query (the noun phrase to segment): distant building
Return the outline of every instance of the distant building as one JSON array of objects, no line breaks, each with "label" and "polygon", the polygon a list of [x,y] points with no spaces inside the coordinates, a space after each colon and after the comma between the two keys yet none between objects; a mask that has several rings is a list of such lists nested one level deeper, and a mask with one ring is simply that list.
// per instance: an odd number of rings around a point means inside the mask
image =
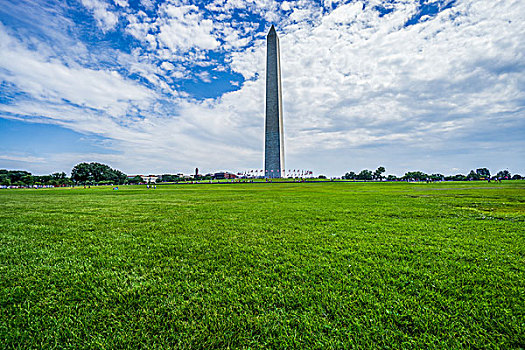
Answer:
[{"label": "distant building", "polygon": [[145,183],[146,182],[151,183],[156,182],[162,176],[156,175],[139,175]]},{"label": "distant building", "polygon": [[224,172],[216,172],[218,173],[214,173],[213,176],[214,179],[233,179],[237,178],[237,175],[233,174],[234,173]]}]

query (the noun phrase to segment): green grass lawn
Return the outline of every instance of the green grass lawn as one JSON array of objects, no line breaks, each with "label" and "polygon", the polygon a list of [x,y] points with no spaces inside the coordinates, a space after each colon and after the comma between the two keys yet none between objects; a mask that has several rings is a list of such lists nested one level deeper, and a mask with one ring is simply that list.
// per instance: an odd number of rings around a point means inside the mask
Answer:
[{"label": "green grass lawn", "polygon": [[525,181],[501,183],[450,183],[428,184],[363,183],[174,185],[148,190],[143,186],[129,186],[113,192],[110,187],[84,189],[0,190],[0,347],[13,348],[248,348],[525,348]]}]

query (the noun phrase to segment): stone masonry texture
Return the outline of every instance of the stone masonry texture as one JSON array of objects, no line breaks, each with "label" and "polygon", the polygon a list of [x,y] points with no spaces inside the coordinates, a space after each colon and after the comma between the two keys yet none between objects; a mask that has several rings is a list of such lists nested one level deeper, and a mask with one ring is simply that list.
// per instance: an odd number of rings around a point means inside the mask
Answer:
[{"label": "stone masonry texture", "polygon": [[267,57],[266,92],[265,138],[265,176],[268,178],[279,178],[284,176],[284,147],[282,105],[282,96],[280,66],[280,53],[279,40],[273,24],[267,36]]}]

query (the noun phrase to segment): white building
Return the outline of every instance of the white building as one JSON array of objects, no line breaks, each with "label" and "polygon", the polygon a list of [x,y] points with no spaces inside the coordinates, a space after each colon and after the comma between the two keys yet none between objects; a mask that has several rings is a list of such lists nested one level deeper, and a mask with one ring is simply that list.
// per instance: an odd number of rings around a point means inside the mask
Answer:
[{"label": "white building", "polygon": [[160,176],[156,175],[140,175],[140,176],[144,182],[151,183],[153,183],[157,181],[157,178],[158,180]]}]

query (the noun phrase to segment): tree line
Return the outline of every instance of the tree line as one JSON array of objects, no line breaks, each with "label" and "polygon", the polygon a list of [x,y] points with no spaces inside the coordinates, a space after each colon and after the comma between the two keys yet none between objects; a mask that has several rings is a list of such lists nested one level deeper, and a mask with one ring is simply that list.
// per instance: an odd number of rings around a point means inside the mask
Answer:
[{"label": "tree line", "polygon": [[79,163],[72,169],[70,178],[63,172],[58,172],[48,175],[34,175],[29,172],[21,170],[14,170],[0,169],[0,185],[5,186],[64,186],[94,184],[124,184],[128,182],[127,175],[121,171],[100,163],[93,162],[91,163]]},{"label": "tree line", "polygon": [[[0,186],[60,186],[83,185],[97,185],[112,184],[116,185],[145,183],[139,175],[129,179],[125,173],[117,169],[114,169],[107,165],[95,162],[88,163],[84,162],[74,166],[69,177],[63,172],[57,172],[47,175],[33,175],[29,172],[21,170],[12,170],[0,169]],[[516,174],[512,175],[508,170],[501,170],[492,176],[488,168],[479,168],[475,170],[471,170],[467,175],[459,174],[446,176],[438,173],[432,174],[427,174],[421,171],[414,171],[406,172],[404,176],[400,177],[393,175],[384,175],[386,169],[381,166],[374,171],[365,169],[357,173],[351,171],[342,176],[343,179],[351,180],[380,181],[461,181],[484,180],[514,180],[523,179],[522,175]],[[158,178],[157,182],[175,182],[188,180],[187,178],[176,175],[168,174],[164,174]],[[193,180],[210,180],[211,176],[201,176]]]},{"label": "tree line", "polygon": [[381,166],[374,171],[365,169],[358,173],[351,171],[342,176],[343,179],[352,180],[361,180],[370,181],[374,180],[379,181],[385,180],[390,181],[466,181],[489,180],[516,180],[523,179],[522,175],[516,174],[512,175],[508,170],[502,170],[493,175],[492,176],[488,168],[479,168],[475,170],[471,170],[468,175],[460,174],[446,176],[438,173],[431,174],[427,174],[421,171],[414,171],[406,172],[401,178],[394,175],[383,176],[386,170]]},{"label": "tree line", "polygon": [[65,186],[73,184],[70,178],[68,178],[64,172],[58,172],[48,175],[36,176],[38,175],[33,175],[29,172],[20,170],[12,170],[0,169],[0,185],[5,186],[26,186],[41,185],[60,186],[65,185]]},{"label": "tree line", "polygon": [[[144,179],[140,176],[129,177],[123,172],[117,169],[114,169],[105,164],[94,162],[89,163],[84,162],[75,165],[71,171],[71,176],[69,177],[63,172],[58,172],[48,175],[34,175],[27,171],[0,169],[0,186],[18,186],[22,187],[43,186],[56,186],[91,185],[100,185],[111,184],[116,185],[145,183]],[[187,181],[187,178],[171,174],[163,174],[157,180],[157,182],[170,182]],[[193,180],[211,180],[211,176],[201,176]]]}]

